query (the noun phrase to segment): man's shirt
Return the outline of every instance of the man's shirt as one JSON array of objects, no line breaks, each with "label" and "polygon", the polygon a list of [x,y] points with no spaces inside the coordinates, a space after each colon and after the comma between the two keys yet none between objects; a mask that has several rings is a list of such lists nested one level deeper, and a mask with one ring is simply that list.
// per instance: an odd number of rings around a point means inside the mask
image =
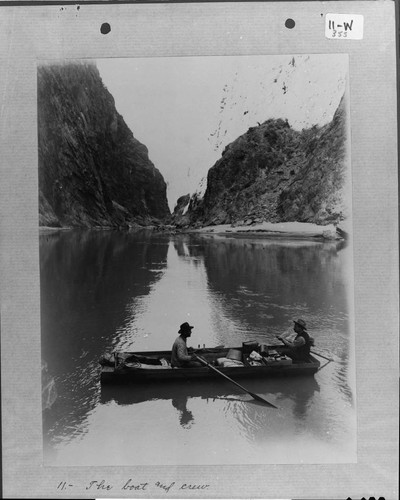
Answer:
[{"label": "man's shirt", "polygon": [[188,353],[186,341],[182,336],[178,336],[175,341],[172,348],[171,358],[171,362],[172,366],[182,366],[186,362],[191,361],[192,357]]}]

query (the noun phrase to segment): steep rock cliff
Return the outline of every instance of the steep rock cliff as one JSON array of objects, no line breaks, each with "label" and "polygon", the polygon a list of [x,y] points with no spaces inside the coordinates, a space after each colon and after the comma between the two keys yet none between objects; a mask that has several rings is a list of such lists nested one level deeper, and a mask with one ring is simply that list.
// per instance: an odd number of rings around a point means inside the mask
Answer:
[{"label": "steep rock cliff", "polygon": [[266,221],[271,222],[296,221],[322,224],[337,223],[346,217],[346,206],[343,191],[347,169],[346,156],[346,112],[343,98],[332,121],[323,127],[314,127],[300,131],[293,130],[286,120],[278,119],[271,119],[249,130],[226,147],[221,157],[209,171],[207,179],[207,188],[203,199],[199,201],[197,197],[189,202],[189,207],[183,220],[177,213],[174,220],[178,224],[204,225],[225,224],[248,224]]},{"label": "steep rock cliff", "polygon": [[343,98],[331,122],[322,128],[315,128],[302,132],[302,149],[304,153],[304,163],[302,167],[292,180],[281,192],[278,199],[277,213],[282,221],[291,221],[296,220],[301,222],[330,223],[338,223],[348,217],[349,201],[346,197],[346,189],[348,169],[346,150],[346,112],[344,99]]},{"label": "steep rock cliff", "polygon": [[105,226],[124,226],[134,222],[148,224],[167,220],[170,215],[166,195],[166,185],[162,176],[149,159],[147,148],[136,139],[115,107],[114,99],[104,85],[94,63],[75,63],[47,65],[38,68],[38,118],[40,211],[39,218],[40,225],[82,227]]}]

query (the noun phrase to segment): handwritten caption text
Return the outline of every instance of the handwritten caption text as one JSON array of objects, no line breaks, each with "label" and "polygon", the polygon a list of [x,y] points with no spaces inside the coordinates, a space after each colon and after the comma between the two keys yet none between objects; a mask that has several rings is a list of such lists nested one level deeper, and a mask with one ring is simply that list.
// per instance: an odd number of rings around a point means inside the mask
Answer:
[{"label": "handwritten caption text", "polygon": [[[158,481],[154,483],[144,482],[135,482],[131,477],[121,484],[113,484],[103,479],[99,480],[92,480],[83,485],[83,489],[89,491],[109,491],[113,490],[128,491],[149,491],[152,489],[162,490],[167,494],[173,490],[205,490],[209,488],[210,484],[192,484],[172,481],[171,483],[164,483]],[[66,481],[62,481],[57,484],[56,490],[65,492],[70,491],[75,488],[82,487],[82,485],[77,485]]]}]

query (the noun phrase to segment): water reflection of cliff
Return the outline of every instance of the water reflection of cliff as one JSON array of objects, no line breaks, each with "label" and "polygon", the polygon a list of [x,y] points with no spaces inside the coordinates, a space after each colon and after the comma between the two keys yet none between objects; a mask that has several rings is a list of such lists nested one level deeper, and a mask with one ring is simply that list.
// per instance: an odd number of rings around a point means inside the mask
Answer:
[{"label": "water reflection of cliff", "polygon": [[[349,328],[349,313],[348,298],[352,292],[347,288],[350,281],[346,275],[353,272],[349,264],[350,252],[345,242],[319,242],[300,240],[218,237],[191,235],[178,245],[174,245],[179,256],[187,258],[188,251],[192,259],[204,261],[209,289],[214,300],[215,331],[222,332],[219,339],[227,345],[232,345],[233,335],[236,342],[243,340],[256,340],[269,344],[276,343],[276,336],[292,328],[292,318],[304,317],[309,326],[309,332],[315,339],[317,347],[341,360],[342,365],[335,365],[334,383],[348,400],[352,400],[352,392],[348,385]],[[229,318],[235,327],[227,334],[224,318]]]},{"label": "water reflection of cliff", "polygon": [[161,238],[157,245],[151,244],[149,233],[77,231],[40,235],[41,318],[42,342],[42,358],[47,364],[48,373],[54,377],[58,396],[51,409],[46,411],[44,424],[50,433],[56,429],[59,436],[63,429],[75,427],[93,407],[98,397],[98,358],[113,345],[116,331],[125,321],[127,307],[138,297],[148,294],[151,286],[159,277],[158,271],[165,268],[169,241]]},{"label": "water reflection of cliff", "polygon": [[205,239],[195,236],[188,241],[187,247],[190,251],[191,256],[202,258],[207,272],[209,287],[225,299],[224,307],[229,315],[239,317],[244,321],[257,333],[264,332],[268,329],[275,334],[281,333],[287,326],[294,314],[304,313],[318,330],[321,325],[319,321],[335,314],[335,323],[344,321],[343,328],[347,330],[347,292],[343,278],[343,260],[340,250],[343,242],[319,243],[304,241],[265,240],[234,238]]}]

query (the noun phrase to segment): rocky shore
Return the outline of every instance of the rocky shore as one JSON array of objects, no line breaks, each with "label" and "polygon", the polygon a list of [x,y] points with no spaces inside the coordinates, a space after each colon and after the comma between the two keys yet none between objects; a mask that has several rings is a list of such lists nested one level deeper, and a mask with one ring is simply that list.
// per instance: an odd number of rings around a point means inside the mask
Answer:
[{"label": "rocky shore", "polygon": [[[206,235],[260,238],[276,238],[329,241],[348,239],[350,232],[350,223],[344,223],[337,226],[332,224],[323,226],[311,223],[292,222],[276,223],[265,223],[251,225],[253,226],[228,224],[212,226],[207,226],[200,228],[181,228],[170,224],[144,225],[137,224],[126,227],[120,229],[127,231],[136,231],[147,230],[172,234],[202,234]],[[77,229],[72,227],[53,227],[41,226],[39,229],[40,234],[51,233],[58,231],[64,231]],[[102,227],[92,227],[91,230],[116,230],[116,227]]]},{"label": "rocky shore", "polygon": [[210,226],[196,229],[188,230],[188,232],[206,234],[228,235],[242,237],[279,238],[279,237],[291,239],[311,239],[332,240],[347,239],[349,235],[348,229],[333,225],[333,224],[322,226],[311,223],[292,222],[276,223],[265,223],[255,224],[251,226],[225,225]]}]

